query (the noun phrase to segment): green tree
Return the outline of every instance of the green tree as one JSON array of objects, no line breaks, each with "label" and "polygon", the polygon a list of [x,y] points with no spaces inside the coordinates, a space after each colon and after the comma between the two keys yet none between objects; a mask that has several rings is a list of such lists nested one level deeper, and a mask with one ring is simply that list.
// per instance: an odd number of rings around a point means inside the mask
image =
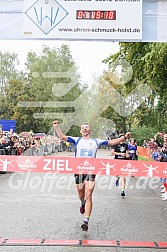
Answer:
[{"label": "green tree", "polygon": [[4,102],[5,93],[5,89],[9,86],[9,82],[10,80],[18,78],[18,72],[16,69],[16,65],[20,63],[19,62],[16,54],[14,53],[5,52],[5,53],[0,52],[0,118],[6,119],[4,118],[6,118],[4,114],[7,112],[6,109]]},{"label": "green tree", "polygon": [[24,100],[25,101],[29,99],[28,89],[26,84],[23,82],[19,80],[10,80],[8,86],[3,90],[5,91],[5,95],[2,99],[2,104],[3,104],[1,112],[1,117],[7,119],[11,119],[16,120],[17,132],[23,131],[27,131],[30,127],[31,129],[31,123],[29,119],[30,116],[32,112],[28,111],[27,110],[26,108],[22,108],[18,106],[18,104],[20,100]]},{"label": "green tree", "polygon": [[12,79],[16,79],[18,75],[18,71],[16,69],[16,65],[20,64],[19,63],[17,56],[17,54],[13,53],[6,52],[4,53],[0,52],[0,82],[1,94],[4,95],[4,87],[5,89],[8,85],[10,80]]},{"label": "green tree", "polygon": [[[105,63],[109,64],[109,68],[116,60],[124,60],[130,63],[133,69],[133,76],[131,80],[125,85],[121,91],[124,96],[125,96],[136,87],[137,87],[138,83],[142,83],[146,84],[151,87],[152,91],[151,95],[139,106],[131,116],[126,118],[126,123],[129,119],[135,121],[135,125],[138,121],[138,125],[143,125],[147,126],[156,125],[159,130],[166,127],[166,106],[167,88],[166,84],[167,76],[167,43],[128,43],[120,42],[120,51],[104,60]],[[119,86],[118,88],[120,93]]]},{"label": "green tree", "polygon": [[[80,76],[77,71],[77,68],[73,59],[70,51],[68,46],[63,44],[60,48],[50,48],[44,45],[40,57],[34,52],[28,53],[26,66],[27,66],[29,86],[29,93],[32,101],[37,102],[33,109],[34,113],[40,117],[34,119],[32,114],[32,128],[38,131],[48,132],[52,124],[52,122],[55,118],[54,113],[73,113],[74,109],[66,107],[57,107],[56,102],[74,101],[82,92],[83,87],[80,82]],[[63,121],[64,124],[68,124],[69,117],[64,116]],[[43,106],[42,102],[50,102],[51,106]],[[69,77],[67,72],[69,71]],[[39,103],[41,101],[41,107]]]}]

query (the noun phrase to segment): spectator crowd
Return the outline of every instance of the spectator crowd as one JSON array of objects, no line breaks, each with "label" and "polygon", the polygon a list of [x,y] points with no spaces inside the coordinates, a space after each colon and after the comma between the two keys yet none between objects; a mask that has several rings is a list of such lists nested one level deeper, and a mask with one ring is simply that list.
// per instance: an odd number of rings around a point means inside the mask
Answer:
[{"label": "spectator crowd", "polygon": [[[74,151],[74,146],[70,143],[60,140],[57,136],[53,135],[47,135],[43,133],[34,134],[33,132],[22,132],[19,134],[15,132],[11,129],[9,132],[3,131],[0,132],[0,155],[19,155],[36,156],[51,155],[52,153],[66,151]],[[167,162],[167,133],[162,133],[158,132],[154,137],[149,140],[144,140],[143,147],[149,149],[150,153],[150,157],[155,161],[162,162]],[[128,155],[127,159],[138,160],[137,140],[131,139],[127,144],[127,149]],[[163,200],[167,200],[167,179],[161,177],[162,187],[162,192],[161,190]],[[118,137],[117,131],[111,134],[110,139]],[[122,152],[121,149],[120,147],[120,152]]]},{"label": "spectator crowd", "polygon": [[59,152],[67,150],[68,151],[72,151],[73,147],[70,143],[70,145],[65,142],[61,141],[57,136],[53,135],[46,135],[45,133],[41,133],[35,134],[31,132],[22,132],[18,134],[11,129],[9,132],[3,132],[5,131],[0,132],[0,155],[21,155],[34,156],[49,155],[55,152]]},{"label": "spectator crowd", "polygon": [[[143,146],[143,147],[151,149],[150,150],[150,154],[154,161],[163,162],[167,162],[167,133],[162,133],[158,132],[154,137],[149,140],[151,141],[144,141]],[[165,178],[161,178],[162,186],[161,185],[162,191],[161,189],[162,196],[161,194],[162,200],[167,200],[167,179]]]}]

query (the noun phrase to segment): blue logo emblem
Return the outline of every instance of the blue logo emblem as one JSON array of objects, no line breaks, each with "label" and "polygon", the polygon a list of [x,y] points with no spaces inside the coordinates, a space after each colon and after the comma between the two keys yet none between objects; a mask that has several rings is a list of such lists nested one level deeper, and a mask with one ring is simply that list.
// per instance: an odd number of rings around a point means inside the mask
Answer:
[{"label": "blue logo emblem", "polygon": [[37,0],[32,6],[25,11],[25,13],[36,26],[46,35],[58,25],[69,13],[55,0]]}]

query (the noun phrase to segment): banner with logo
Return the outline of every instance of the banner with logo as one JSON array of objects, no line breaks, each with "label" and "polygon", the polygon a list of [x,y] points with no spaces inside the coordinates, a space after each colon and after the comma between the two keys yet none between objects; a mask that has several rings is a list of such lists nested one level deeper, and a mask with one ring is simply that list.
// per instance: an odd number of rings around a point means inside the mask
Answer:
[{"label": "banner with logo", "polygon": [[166,12],[167,8],[167,1],[161,0],[156,1],[150,0],[68,0],[6,0],[4,1],[0,1],[0,39],[20,40],[29,39],[38,39],[71,40],[120,41],[129,41],[133,42],[137,41],[148,42],[167,42],[167,34],[166,30],[167,24]]},{"label": "banner with logo", "polygon": [[12,156],[2,155],[0,158],[0,171],[11,172],[34,172],[41,173],[45,172],[71,174],[95,174],[111,176],[119,175],[122,176],[137,176],[154,177],[167,178],[167,163],[163,162],[153,161],[149,162],[149,161],[120,160],[111,159],[89,158],[64,157],[54,156]]},{"label": "banner with logo", "polygon": [[45,39],[43,38],[70,39],[101,39],[105,40],[120,39],[125,39],[142,40],[142,0],[131,0],[127,1],[117,0],[83,0],[41,0],[24,0],[24,34],[25,38],[38,38]]}]

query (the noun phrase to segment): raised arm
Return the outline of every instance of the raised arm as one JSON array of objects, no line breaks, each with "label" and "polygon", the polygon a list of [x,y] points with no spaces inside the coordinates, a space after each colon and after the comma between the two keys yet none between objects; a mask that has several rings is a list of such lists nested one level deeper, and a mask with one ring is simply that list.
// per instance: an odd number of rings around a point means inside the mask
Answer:
[{"label": "raised arm", "polygon": [[120,137],[116,139],[109,140],[108,143],[110,145],[116,145],[123,141],[124,141],[129,138],[130,138],[130,132],[127,132],[125,135]]},{"label": "raised arm", "polygon": [[61,141],[62,140],[67,141],[68,137],[69,136],[64,135],[59,127],[58,121],[57,120],[53,122],[53,126],[57,134]]}]

